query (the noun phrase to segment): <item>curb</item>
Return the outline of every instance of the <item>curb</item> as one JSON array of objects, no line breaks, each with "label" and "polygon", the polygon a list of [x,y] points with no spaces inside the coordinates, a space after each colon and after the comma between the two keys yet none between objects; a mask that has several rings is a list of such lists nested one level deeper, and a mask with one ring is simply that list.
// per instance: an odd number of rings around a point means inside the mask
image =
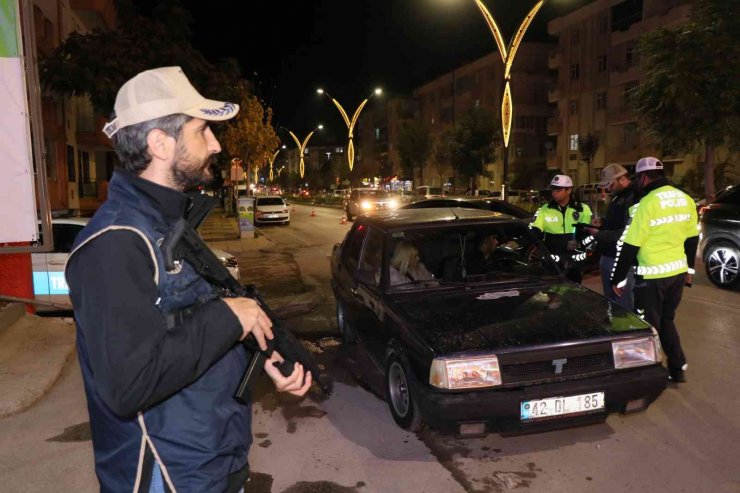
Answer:
[{"label": "curb", "polygon": [[25,313],[25,305],[18,303],[10,303],[1,309],[0,310],[0,334],[19,320]]},{"label": "curb", "polygon": [[24,411],[45,395],[58,379],[67,363],[75,352],[75,326],[71,319],[46,318],[33,315],[24,314],[0,334],[0,404],[0,419]]}]

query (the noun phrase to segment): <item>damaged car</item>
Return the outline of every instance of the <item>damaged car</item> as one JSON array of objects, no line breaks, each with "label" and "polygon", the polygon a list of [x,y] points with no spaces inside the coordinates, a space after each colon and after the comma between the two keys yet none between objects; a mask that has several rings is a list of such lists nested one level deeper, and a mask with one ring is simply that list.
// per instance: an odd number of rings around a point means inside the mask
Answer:
[{"label": "damaged car", "polygon": [[337,322],[343,343],[358,343],[384,377],[387,402],[393,419],[402,428],[416,432],[425,426],[463,436],[477,436],[492,432],[518,434],[602,422],[612,412],[626,413],[645,410],[666,389],[668,377],[657,332],[648,323],[597,293],[567,280],[525,221],[501,213],[463,208],[403,209],[360,216],[341,243],[335,245],[331,259],[332,287],[336,298]]}]

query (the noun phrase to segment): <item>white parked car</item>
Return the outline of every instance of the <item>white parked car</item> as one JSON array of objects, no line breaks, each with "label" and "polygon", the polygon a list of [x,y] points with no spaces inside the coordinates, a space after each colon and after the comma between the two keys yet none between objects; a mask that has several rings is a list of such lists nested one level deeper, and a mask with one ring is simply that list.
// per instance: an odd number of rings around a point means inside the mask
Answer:
[{"label": "white parked car", "polygon": [[276,223],[280,223],[286,225],[290,223],[290,211],[287,204],[282,197],[273,195],[264,195],[255,197],[254,214],[254,218],[255,224]]},{"label": "white parked car", "polygon": [[[33,284],[34,288],[34,298],[39,301],[48,302],[71,309],[71,302],[69,296],[69,289],[64,276],[64,269],[76,236],[87,225],[89,218],[73,217],[69,218],[52,218],[52,232],[54,240],[54,251],[46,253],[32,253]],[[234,255],[220,249],[210,248],[236,280],[240,280],[238,261]],[[37,305],[36,310],[40,312],[45,311],[59,311],[64,309],[48,305]]]}]

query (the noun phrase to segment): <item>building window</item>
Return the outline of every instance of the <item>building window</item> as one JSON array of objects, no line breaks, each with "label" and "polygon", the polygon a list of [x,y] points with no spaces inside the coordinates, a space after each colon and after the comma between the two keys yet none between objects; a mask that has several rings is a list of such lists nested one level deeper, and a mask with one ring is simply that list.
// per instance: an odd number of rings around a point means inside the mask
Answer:
[{"label": "building window", "polygon": [[599,18],[598,23],[598,32],[601,34],[606,33],[608,29],[608,15],[604,15]]},{"label": "building window", "polygon": [[573,99],[569,101],[569,115],[572,116],[577,116],[578,112],[578,101],[577,99]]},{"label": "building window", "polygon": [[634,66],[638,64],[638,57],[635,46],[629,46],[626,50],[626,56],[625,60],[627,69]]},{"label": "building window", "polygon": [[578,80],[579,78],[579,64],[572,64],[570,68],[570,79],[573,80]]},{"label": "building window", "polygon": [[607,56],[608,55],[605,54],[598,56],[597,61],[598,72],[605,72],[607,69]]},{"label": "building window", "polygon": [[570,135],[569,144],[569,150],[574,151],[578,151],[578,142],[579,138],[578,134],[572,134]]},{"label": "building window", "polygon": [[75,158],[75,150],[73,146],[68,145],[66,146],[67,170],[67,176],[68,182],[76,182],[76,175],[75,171],[76,167]]},{"label": "building window", "polygon": [[596,109],[599,110],[604,110],[606,107],[607,97],[607,93],[605,92],[599,92],[597,93],[596,94]]},{"label": "building window", "polygon": [[579,31],[578,29],[574,29],[571,33],[571,46],[575,46],[579,44]]},{"label": "building window", "polygon": [[638,82],[633,82],[627,83],[624,85],[623,96],[623,103],[625,107],[629,106],[631,97],[634,92],[638,86]]},{"label": "building window", "polygon": [[631,123],[624,125],[623,144],[625,149],[636,149],[637,147],[638,136],[637,133],[637,125],[634,123]]},{"label": "building window", "polygon": [[376,127],[374,130],[375,138],[375,140],[379,140],[380,136],[380,129]]}]

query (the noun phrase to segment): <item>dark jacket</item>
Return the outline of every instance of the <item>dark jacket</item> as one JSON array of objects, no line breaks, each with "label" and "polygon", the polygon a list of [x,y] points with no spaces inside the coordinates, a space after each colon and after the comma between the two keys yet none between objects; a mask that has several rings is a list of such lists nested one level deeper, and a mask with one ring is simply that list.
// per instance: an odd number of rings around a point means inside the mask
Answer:
[{"label": "dark jacket", "polygon": [[115,172],[110,182],[108,199],[77,238],[66,271],[77,322],[77,347],[88,403],[97,475],[103,492],[148,491],[153,463],[158,462],[167,487],[181,491],[238,491],[246,478],[248,449],[251,443],[251,408],[237,403],[232,396],[247,365],[244,349],[236,344],[242,332],[238,319],[216,295],[212,287],[186,263],[167,273],[158,244],[187,206],[187,196],[127,173]]},{"label": "dark jacket", "polygon": [[628,188],[612,194],[601,228],[595,236],[597,242],[596,246],[596,250],[600,255],[613,258],[616,257],[616,245],[622,234],[629,219],[629,211],[630,207],[639,201],[635,184],[633,181]]}]

